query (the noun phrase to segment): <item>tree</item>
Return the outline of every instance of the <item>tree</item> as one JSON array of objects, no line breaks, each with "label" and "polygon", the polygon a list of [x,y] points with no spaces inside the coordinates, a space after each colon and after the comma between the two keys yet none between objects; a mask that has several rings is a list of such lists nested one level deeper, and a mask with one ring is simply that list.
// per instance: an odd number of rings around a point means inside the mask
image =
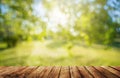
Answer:
[{"label": "tree", "polygon": [[33,21],[37,19],[35,17],[32,13],[32,5],[33,1],[31,0],[24,0],[26,1],[20,0],[1,0],[0,3],[0,10],[1,8],[0,17],[1,17],[0,20],[0,37],[2,38],[1,40],[6,42],[8,44],[8,48],[9,47],[15,46],[19,38],[20,40],[24,34],[22,27],[22,25],[25,23],[22,21],[26,21],[25,20],[33,22]]}]

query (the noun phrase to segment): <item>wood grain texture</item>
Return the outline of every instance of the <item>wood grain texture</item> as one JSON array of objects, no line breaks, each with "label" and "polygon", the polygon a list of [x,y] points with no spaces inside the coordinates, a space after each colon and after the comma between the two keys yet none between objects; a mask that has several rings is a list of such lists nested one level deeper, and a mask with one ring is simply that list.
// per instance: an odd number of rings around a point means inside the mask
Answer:
[{"label": "wood grain texture", "polygon": [[70,68],[66,66],[67,67],[62,67],[61,70],[59,78],[71,78],[70,75]]},{"label": "wood grain texture", "polygon": [[71,67],[70,68],[70,72],[71,78],[82,78],[80,73],[77,67],[75,66]]},{"label": "wood grain texture", "polygon": [[78,67],[77,67],[81,75],[81,78],[94,78],[94,76],[92,75],[90,71],[88,71],[85,67],[81,66],[80,66]]},{"label": "wood grain texture", "polygon": [[56,67],[56,65],[50,73],[49,72],[48,78],[59,78],[60,75],[61,67]]},{"label": "wood grain texture", "polygon": [[120,66],[109,66],[111,67],[119,71],[120,71]]},{"label": "wood grain texture", "polygon": [[106,78],[104,75],[93,67],[91,65],[90,67],[86,66],[85,68],[92,74],[94,78]]},{"label": "wood grain texture", "polygon": [[101,67],[96,67],[96,69],[100,71],[105,77],[110,78],[120,78],[115,74],[114,74],[111,72]]},{"label": "wood grain texture", "polygon": [[0,78],[120,78],[120,66],[0,66]]},{"label": "wood grain texture", "polygon": [[120,77],[120,71],[117,70],[111,67],[106,66],[102,66],[103,68],[107,70],[116,75],[119,77]]},{"label": "wood grain texture", "polygon": [[36,71],[32,72],[31,74],[26,77],[28,78],[40,78],[40,74],[42,73],[45,68],[45,66],[41,66],[37,68]]}]

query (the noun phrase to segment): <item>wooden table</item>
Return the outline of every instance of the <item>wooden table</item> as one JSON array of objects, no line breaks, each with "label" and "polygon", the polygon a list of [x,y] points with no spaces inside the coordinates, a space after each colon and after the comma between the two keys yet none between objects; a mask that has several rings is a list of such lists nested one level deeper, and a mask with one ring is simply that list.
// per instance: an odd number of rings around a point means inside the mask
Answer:
[{"label": "wooden table", "polygon": [[120,78],[120,66],[0,66],[0,78]]}]

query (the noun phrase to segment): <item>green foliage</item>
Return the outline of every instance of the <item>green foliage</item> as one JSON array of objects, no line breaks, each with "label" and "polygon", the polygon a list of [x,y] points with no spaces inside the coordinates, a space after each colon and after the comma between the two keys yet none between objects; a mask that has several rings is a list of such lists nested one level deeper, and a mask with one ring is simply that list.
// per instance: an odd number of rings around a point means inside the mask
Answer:
[{"label": "green foliage", "polygon": [[[120,55],[119,50],[120,52],[120,11],[119,6],[120,8],[120,4],[119,0],[0,0],[0,65],[7,65],[5,66],[12,65],[64,65],[116,65],[120,65],[119,59]],[[31,42],[35,40],[40,40],[37,42]],[[20,40],[21,44],[17,45]],[[8,47],[13,47],[11,48],[6,48]],[[103,48],[100,47],[105,47]]]},{"label": "green foliage", "polygon": [[[120,26],[119,21],[119,17],[115,19],[117,19],[117,21],[111,21],[114,19],[109,15],[109,11],[113,10],[115,6],[115,11],[119,11],[119,9],[116,9],[120,6],[116,3],[115,3],[113,8],[108,2],[110,1],[104,0],[99,1],[95,0],[83,0],[85,1],[80,0],[76,1],[70,0],[66,1],[62,0],[61,1],[55,0],[57,1],[42,0],[38,1],[42,7],[37,9],[38,11],[40,10],[41,12],[39,13],[44,15],[43,16],[38,14],[39,15],[35,15],[35,10],[34,6],[38,4],[33,0],[24,0],[26,1],[20,0],[3,0],[1,1],[0,2],[0,10],[1,8],[0,17],[0,41],[2,42],[3,40],[10,45],[12,44],[10,42],[14,43],[12,45],[20,40],[29,40],[27,41],[36,40],[44,40],[48,38],[53,39],[53,41],[58,40],[63,40],[67,42],[68,45],[70,41],[72,45],[74,45],[73,42],[74,40],[79,41],[86,43],[86,45],[91,45],[92,43],[96,43],[105,44],[105,45],[113,43],[116,38],[118,37],[120,29],[119,31],[116,31],[117,28],[118,30]],[[51,15],[52,11],[56,13],[58,14]],[[67,21],[67,24],[63,25],[64,21]],[[46,11],[42,13],[42,10],[39,9],[44,9],[43,12],[44,10]],[[56,28],[57,29],[53,31],[52,28]],[[51,27],[50,29],[49,24],[54,27]],[[62,18],[66,16],[66,17],[68,19]],[[52,25],[50,21],[52,21],[53,24]],[[59,21],[63,20],[62,23]],[[107,9],[104,8],[107,7]],[[50,16],[54,15],[53,16],[53,17]],[[56,24],[56,26],[53,25]]]}]

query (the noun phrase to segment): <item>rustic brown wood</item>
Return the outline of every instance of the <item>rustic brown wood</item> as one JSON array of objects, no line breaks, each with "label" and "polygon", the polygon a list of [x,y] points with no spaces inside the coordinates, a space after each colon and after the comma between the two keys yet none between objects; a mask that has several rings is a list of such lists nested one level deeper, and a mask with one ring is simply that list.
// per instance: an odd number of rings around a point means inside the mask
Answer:
[{"label": "rustic brown wood", "polygon": [[0,78],[120,78],[120,66],[0,66]]},{"label": "rustic brown wood", "polygon": [[19,72],[25,69],[27,67],[14,67],[14,68],[13,70],[13,66],[11,70],[7,70],[7,71],[2,73],[2,76],[5,77],[11,77],[18,72]]},{"label": "rustic brown wood", "polygon": [[49,73],[48,78],[59,78],[61,67],[54,67],[52,71]]},{"label": "rustic brown wood", "polygon": [[45,68],[45,66],[41,66],[37,68],[36,71],[32,72],[27,78],[41,78],[39,76]]},{"label": "rustic brown wood", "polygon": [[94,78],[94,76],[84,67],[82,66],[78,66],[80,67],[76,67],[78,68],[82,78]]},{"label": "rustic brown wood", "polygon": [[62,67],[61,70],[59,78],[71,78],[70,75],[70,68],[68,67]]},{"label": "rustic brown wood", "polygon": [[0,72],[0,75],[5,75],[6,76],[10,74],[11,76],[11,73],[16,72],[16,70],[24,68],[25,67],[15,67],[11,66],[9,67],[4,68],[6,69],[2,69],[4,70]]},{"label": "rustic brown wood", "polygon": [[111,67],[119,71],[120,71],[120,66],[109,66]]},{"label": "rustic brown wood", "polygon": [[107,78],[97,70],[94,68],[90,66],[91,67],[86,67],[88,66],[84,67],[92,74],[94,78]]},{"label": "rustic brown wood", "polygon": [[104,75],[108,78],[120,78],[115,74],[111,73],[111,72],[101,67],[96,67],[97,71],[98,70]]},{"label": "rustic brown wood", "polygon": [[111,72],[119,77],[120,77],[120,71],[117,70],[113,68],[106,66],[102,66],[103,68]]},{"label": "rustic brown wood", "polygon": [[70,67],[70,72],[71,78],[82,78],[80,73],[79,72],[79,71],[76,66],[72,66],[74,67]]},{"label": "rustic brown wood", "polygon": [[0,72],[1,75],[1,72],[7,71],[5,70],[11,67],[1,67]]},{"label": "rustic brown wood", "polygon": [[0,69],[6,68],[8,66],[0,66]]},{"label": "rustic brown wood", "polygon": [[46,78],[47,77],[48,78],[49,74],[53,69],[55,67],[48,66],[47,69],[43,75],[42,78]]}]

